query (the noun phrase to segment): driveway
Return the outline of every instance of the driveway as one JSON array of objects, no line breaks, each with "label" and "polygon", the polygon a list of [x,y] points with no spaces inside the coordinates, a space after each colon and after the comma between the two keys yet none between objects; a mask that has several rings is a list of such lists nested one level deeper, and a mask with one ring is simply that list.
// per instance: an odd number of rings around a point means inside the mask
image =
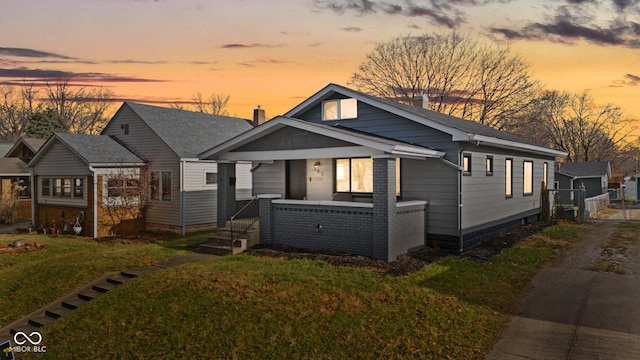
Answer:
[{"label": "driveway", "polygon": [[535,276],[530,291],[498,341],[485,359],[491,360],[554,359],[640,359],[640,255],[640,244],[626,244],[626,249],[612,257],[620,274],[586,270],[594,265],[602,256],[602,244],[611,237],[620,222],[621,214],[615,213],[591,225],[590,234],[561,261],[543,269]]}]

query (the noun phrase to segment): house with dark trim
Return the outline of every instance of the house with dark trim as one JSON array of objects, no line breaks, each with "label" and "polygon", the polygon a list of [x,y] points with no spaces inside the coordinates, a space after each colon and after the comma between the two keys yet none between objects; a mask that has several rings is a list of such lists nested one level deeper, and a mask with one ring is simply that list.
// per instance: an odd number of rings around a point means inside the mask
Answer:
[{"label": "house with dark trim", "polygon": [[[34,176],[35,200],[33,209],[35,227],[48,226],[51,221],[65,217],[74,220],[82,210],[84,217],[84,236],[100,237],[111,234],[111,225],[104,215],[106,207],[123,206],[118,199],[134,181],[116,181],[123,173],[135,180],[143,170],[148,174],[150,203],[144,217],[144,228],[148,230],[159,230],[184,234],[188,232],[216,228],[217,162],[199,159],[197,154],[254,127],[250,120],[134,103],[124,102],[100,135],[54,134],[28,164]],[[237,199],[251,198],[251,162],[238,163],[236,181]]]},{"label": "house with dark trim", "polygon": [[418,98],[414,106],[404,105],[334,84],[329,84],[288,112],[199,154],[200,159],[218,161],[218,202],[218,224],[229,220],[235,192],[231,178],[239,161],[253,161],[253,192],[258,198],[260,212],[259,223],[261,241],[300,247],[346,252],[391,261],[402,254],[431,244],[461,252],[478,244],[491,235],[525,224],[539,215],[542,183],[554,183],[555,158],[566,154],[481,124],[431,111],[426,108],[428,99]]}]

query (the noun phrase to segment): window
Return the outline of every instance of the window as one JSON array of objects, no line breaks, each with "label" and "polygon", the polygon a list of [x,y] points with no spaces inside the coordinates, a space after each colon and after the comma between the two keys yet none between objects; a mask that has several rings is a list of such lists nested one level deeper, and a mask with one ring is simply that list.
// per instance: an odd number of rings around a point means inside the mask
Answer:
[{"label": "window", "polygon": [[486,166],[486,175],[488,176],[492,176],[493,174],[493,157],[491,156],[487,156],[486,161],[485,168]]},{"label": "window", "polygon": [[513,175],[513,170],[512,168],[513,160],[509,158],[508,157],[505,161],[505,196],[510,199],[513,195],[512,181]]},{"label": "window", "polygon": [[50,196],[51,194],[51,182],[50,178],[42,178],[42,196]]},{"label": "window", "polygon": [[84,198],[84,178],[67,178],[41,177],[41,193],[42,197],[49,197],[73,199],[80,199]]},{"label": "window", "polygon": [[545,189],[547,187],[548,177],[548,164],[549,163],[545,162],[543,164],[543,179]]},{"label": "window", "polygon": [[532,195],[533,193],[533,161],[524,161],[523,164],[523,194],[526,195]]},{"label": "window", "polygon": [[463,175],[466,176],[471,176],[472,166],[472,156],[469,154],[464,154],[463,157]]},{"label": "window", "polygon": [[[369,158],[354,158],[350,159],[336,159],[336,192],[370,193],[373,193],[373,159]],[[396,195],[400,196],[400,159],[396,159]]]},{"label": "window", "polygon": [[151,174],[151,199],[155,201],[168,202],[172,202],[172,188],[171,183],[172,175],[171,171],[153,171]]},{"label": "window", "polygon": [[348,99],[344,99],[328,100],[323,102],[322,109],[322,120],[335,120],[357,118],[357,100],[353,98]]},{"label": "window", "polygon": [[216,185],[217,183],[217,173],[215,172],[205,171],[204,178],[205,176],[204,182],[205,186],[212,185]]}]

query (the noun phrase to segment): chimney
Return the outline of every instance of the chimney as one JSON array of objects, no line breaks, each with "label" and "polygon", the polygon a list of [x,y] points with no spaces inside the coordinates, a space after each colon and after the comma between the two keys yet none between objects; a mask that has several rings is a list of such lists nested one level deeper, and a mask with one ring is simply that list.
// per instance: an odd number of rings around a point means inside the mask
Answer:
[{"label": "chimney", "polygon": [[429,104],[429,100],[428,96],[424,95],[424,93],[420,94],[422,95],[414,96],[413,99],[413,105],[420,108],[427,109]]},{"label": "chimney", "polygon": [[254,108],[253,119],[253,126],[257,126],[265,122],[266,118],[266,114],[264,108],[263,110],[259,104],[255,110]]}]

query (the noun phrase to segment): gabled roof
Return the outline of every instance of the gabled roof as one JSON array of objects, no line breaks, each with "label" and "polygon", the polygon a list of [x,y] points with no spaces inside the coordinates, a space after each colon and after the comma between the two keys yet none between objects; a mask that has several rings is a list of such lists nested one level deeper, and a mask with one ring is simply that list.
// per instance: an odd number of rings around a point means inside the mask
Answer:
[{"label": "gabled roof", "polygon": [[206,114],[197,112],[141,104],[130,102],[124,102],[118,113],[126,106],[133,110],[161,140],[181,158],[196,158],[198,154],[239,134],[252,128],[251,121],[239,118]]},{"label": "gabled roof", "polygon": [[576,178],[597,177],[607,176],[607,178],[611,178],[611,169],[609,161],[599,161],[597,162],[590,162],[568,163],[557,163],[557,168],[556,172],[565,175]]},{"label": "gabled roof", "polygon": [[48,139],[41,149],[28,164],[30,168],[36,164],[54,143],[59,142],[63,144],[82,160],[90,166],[119,166],[124,165],[137,166],[141,166],[145,164],[144,160],[140,158],[131,152],[115,139],[109,136],[98,135],[70,134],[56,133]]},{"label": "gabled roof", "polygon": [[[265,160],[252,158],[235,159],[227,158],[222,155],[285,127],[291,127],[312,133],[329,137],[371,149],[383,154],[411,157],[426,158],[440,157],[444,156],[444,152],[439,151],[426,147],[355,131],[340,127],[313,123],[293,118],[280,116],[275,118],[233,138],[200,154],[199,158],[204,159],[249,160]],[[264,155],[273,160],[278,160],[276,151]],[[302,156],[305,150],[297,150],[298,154]],[[317,149],[314,149],[316,156],[320,156]],[[283,156],[291,156],[284,152]],[[345,156],[354,154],[343,154]]]},{"label": "gabled roof", "polygon": [[9,143],[0,143],[0,157],[5,157],[5,156],[13,146],[15,144]]},{"label": "gabled roof", "polygon": [[0,177],[7,176],[29,176],[30,174],[24,161],[19,158],[15,157],[9,157],[7,158],[0,158]]},{"label": "gabled roof", "polygon": [[21,153],[17,153],[17,152],[21,145],[26,147],[31,150],[35,154],[43,146],[47,139],[36,138],[26,137],[21,137],[18,141],[17,140],[6,154],[5,157],[21,157]]},{"label": "gabled roof", "polygon": [[337,93],[346,96],[380,109],[416,122],[451,135],[453,141],[462,141],[486,144],[490,146],[505,148],[553,156],[566,156],[566,153],[541,146],[537,144],[509,133],[492,128],[474,121],[466,120],[421,108],[407,105],[374,96],[335,84],[330,84],[288,112],[283,116],[295,117],[328,98]]}]

